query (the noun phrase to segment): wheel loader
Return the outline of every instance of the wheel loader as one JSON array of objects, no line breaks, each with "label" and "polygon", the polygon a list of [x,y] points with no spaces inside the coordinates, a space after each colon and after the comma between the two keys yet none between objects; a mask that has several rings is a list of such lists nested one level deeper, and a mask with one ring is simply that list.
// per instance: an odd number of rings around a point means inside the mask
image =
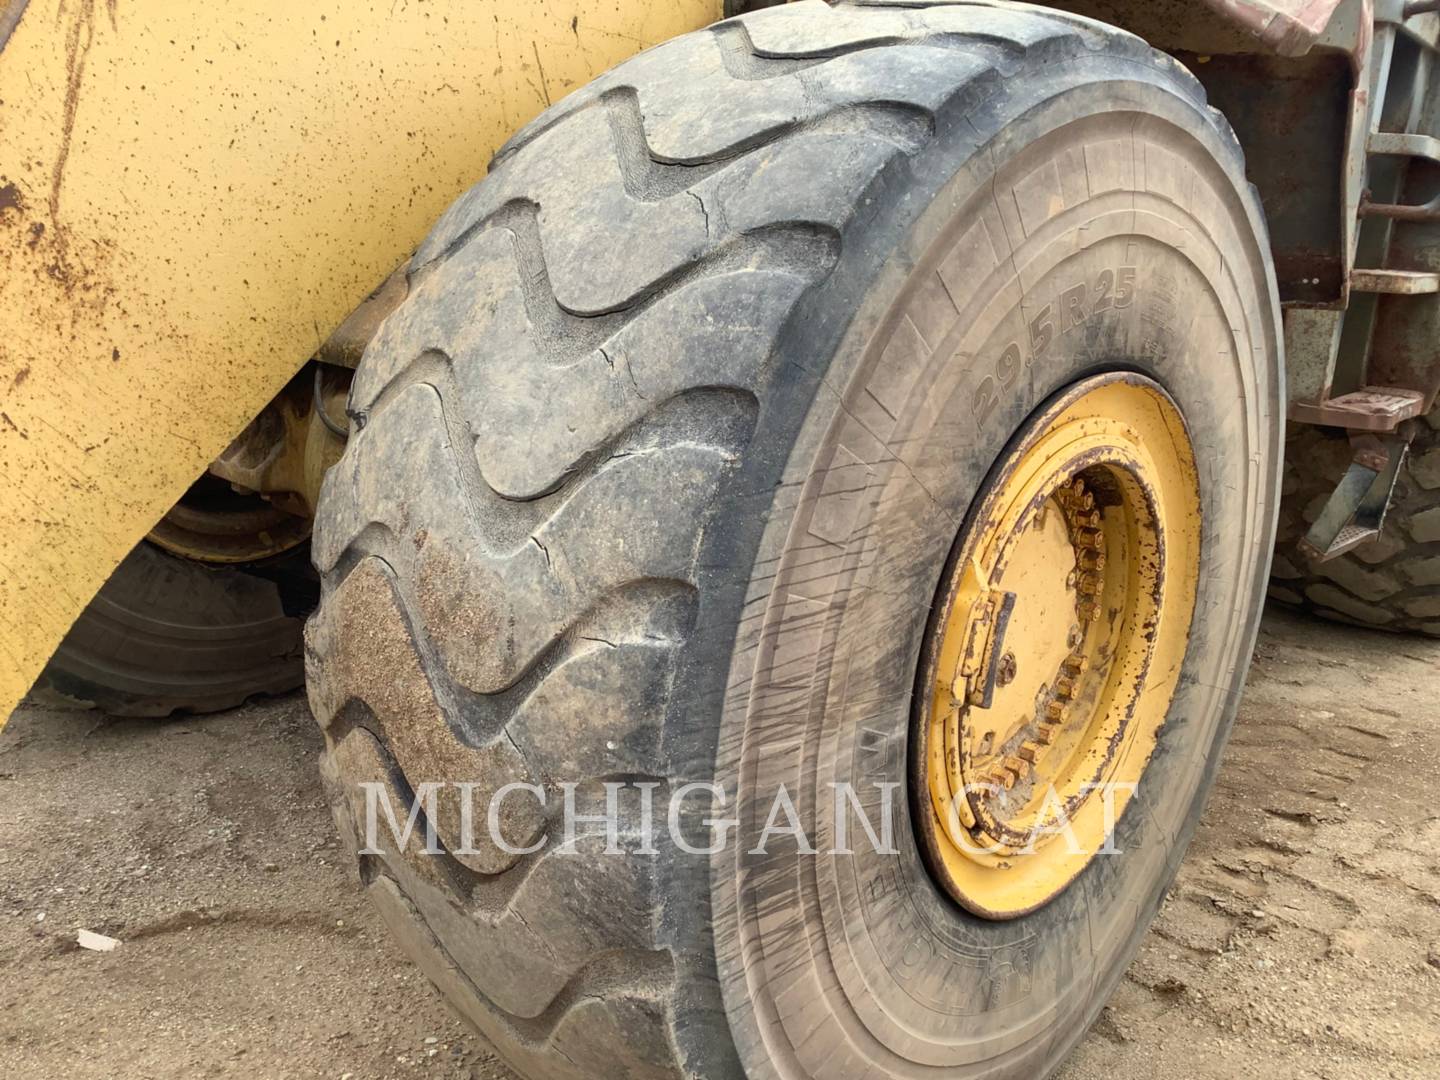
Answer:
[{"label": "wheel loader", "polygon": [[[1114,989],[1173,878],[1216,774],[1266,599],[1386,631],[1440,635],[1440,113],[1440,1],[1182,0],[506,3],[502,0],[196,4],[7,0],[0,16],[0,716],[28,695],[136,716],[219,710],[303,684],[326,743],[322,778],[363,887],[428,978],[522,1077],[1045,1077],[1064,1059]],[[376,803],[399,808],[431,843],[373,842]],[[854,810],[888,814],[873,842],[859,842]]]}]

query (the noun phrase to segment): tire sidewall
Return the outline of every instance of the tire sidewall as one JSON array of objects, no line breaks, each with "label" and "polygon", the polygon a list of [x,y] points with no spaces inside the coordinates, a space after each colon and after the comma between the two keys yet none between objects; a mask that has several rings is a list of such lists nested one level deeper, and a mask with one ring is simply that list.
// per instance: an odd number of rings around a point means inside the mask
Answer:
[{"label": "tire sidewall", "polygon": [[[735,490],[768,493],[770,503],[718,532],[708,563],[721,567],[755,541],[752,574],[735,582],[749,602],[735,638],[715,759],[717,781],[736,794],[740,833],[710,864],[715,942],[726,1009],[742,1060],[752,1075],[813,1076],[817,1052],[794,1033],[800,1007],[811,1032],[826,1029],[827,1074],[878,1061],[894,1074],[1002,1064],[1019,1076],[1045,1073],[1078,1038],[1128,961],[1175,871],[1219,759],[1255,631],[1274,523],[1280,453],[1278,309],[1260,222],[1234,150],[1205,111],[1157,68],[1110,58],[1081,58],[957,121],[919,159],[878,179],[875,216],[858,233],[829,284],[798,311],[781,349],[797,376],[768,396],[755,445],[788,450],[755,455]],[[1168,389],[1188,420],[1200,470],[1203,523],[1201,582],[1190,647],[1158,750],[1115,838],[1124,856],[1096,860],[1057,901],[1026,918],[992,923],[965,914],[932,883],[915,843],[907,799],[911,703],[925,623],[958,528],[984,475],[1025,417],[1077,377],[1121,367],[1146,373]],[[1186,312],[1197,282],[1230,280],[1232,295],[1217,300],[1234,330],[1214,329],[1238,356],[1228,380],[1182,346],[1195,327],[1172,321],[1154,352],[1134,347],[1155,302],[1143,277],[1133,310],[1097,320],[1032,363],[981,422],[974,406],[986,352],[930,360],[907,384],[886,347],[925,278],[977,223],[1004,220],[999,180],[1035,176],[1049,154],[1087,152],[1087,134],[1125,130],[1133,122],[1195,169],[1191,211],[1216,234],[1169,238],[1176,280],[1166,301]],[[815,847],[827,852],[835,836],[829,783],[898,784],[894,858],[868,852],[862,835],[855,856],[802,857],[780,840],[763,856],[746,855],[767,820],[778,783],[793,796]],[[980,326],[1001,307],[991,338],[1053,300],[1065,275],[1092,282],[1120,239],[1077,243],[1064,212],[1035,230],[1014,260],[1048,251],[1056,268],[1035,275],[1005,307],[998,282],[1015,273],[997,268],[959,317]],[[1128,184],[1148,197],[1166,198],[1158,161],[1136,151]]]}]

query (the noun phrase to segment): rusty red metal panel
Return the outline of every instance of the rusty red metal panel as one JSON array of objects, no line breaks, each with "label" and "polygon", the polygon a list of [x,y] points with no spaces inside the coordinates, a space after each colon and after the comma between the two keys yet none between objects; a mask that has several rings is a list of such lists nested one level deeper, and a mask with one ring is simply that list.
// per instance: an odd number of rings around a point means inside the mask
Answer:
[{"label": "rusty red metal panel", "polygon": [[1298,55],[1308,50],[1325,29],[1342,0],[1204,0],[1209,6],[1229,21],[1239,24],[1283,55]]}]

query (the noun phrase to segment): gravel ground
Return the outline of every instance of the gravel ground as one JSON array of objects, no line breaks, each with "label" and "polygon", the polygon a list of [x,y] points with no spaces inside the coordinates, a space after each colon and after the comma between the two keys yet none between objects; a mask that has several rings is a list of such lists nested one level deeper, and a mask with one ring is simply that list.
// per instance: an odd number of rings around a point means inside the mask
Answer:
[{"label": "gravel ground", "polygon": [[[392,945],[351,879],[316,781],[320,738],[297,694],[217,716],[158,723],[110,719],[94,713],[21,709],[0,737],[0,1077],[421,1077],[502,1080],[510,1075],[445,1007]],[[1405,1078],[1440,1075],[1440,644],[1347,630],[1272,612],[1267,618],[1226,766],[1179,882],[1115,998],[1060,1075],[1066,1080],[1265,1077]],[[80,949],[74,941],[81,927],[125,942],[109,954]]]}]

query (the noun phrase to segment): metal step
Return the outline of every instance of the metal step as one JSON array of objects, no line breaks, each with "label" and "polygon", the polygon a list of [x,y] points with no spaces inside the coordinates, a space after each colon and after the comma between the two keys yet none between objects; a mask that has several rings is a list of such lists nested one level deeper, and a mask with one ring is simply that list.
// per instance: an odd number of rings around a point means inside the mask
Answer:
[{"label": "metal step", "polygon": [[1352,463],[1299,545],[1300,550],[1316,561],[1328,561],[1379,536],[1399,472],[1407,455],[1411,436],[1406,434],[1352,436],[1355,453]]},{"label": "metal step", "polygon": [[1375,132],[1368,138],[1368,153],[1375,155],[1418,157],[1440,162],[1440,138],[1422,134]]},{"label": "metal step", "polygon": [[1356,292],[1411,296],[1440,293],[1440,272],[1375,269],[1355,269],[1351,275],[1351,289]]},{"label": "metal step", "polygon": [[1400,388],[1368,386],[1356,391],[1319,402],[1298,401],[1291,404],[1289,414],[1291,421],[1371,432],[1393,431],[1399,424],[1421,415],[1424,409],[1424,395],[1417,391]]}]

